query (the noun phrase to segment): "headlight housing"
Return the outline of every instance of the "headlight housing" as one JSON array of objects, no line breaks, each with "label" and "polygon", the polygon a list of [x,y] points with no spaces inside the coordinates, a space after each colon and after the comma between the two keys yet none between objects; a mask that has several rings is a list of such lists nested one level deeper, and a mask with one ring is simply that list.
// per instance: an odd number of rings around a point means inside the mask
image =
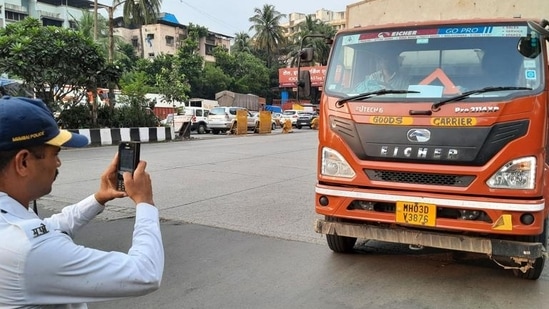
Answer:
[{"label": "headlight housing", "polygon": [[321,173],[324,176],[338,177],[347,178],[353,178],[356,174],[348,163],[343,157],[343,156],[336,151],[325,146],[322,150]]},{"label": "headlight housing", "polygon": [[486,183],[490,188],[509,189],[534,189],[535,185],[536,157],[526,157],[509,161],[488,179]]}]

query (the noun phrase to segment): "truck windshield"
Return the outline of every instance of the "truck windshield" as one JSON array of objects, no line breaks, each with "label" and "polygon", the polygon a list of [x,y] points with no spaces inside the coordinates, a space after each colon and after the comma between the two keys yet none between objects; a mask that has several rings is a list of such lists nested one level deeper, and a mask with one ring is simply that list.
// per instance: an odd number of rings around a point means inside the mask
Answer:
[{"label": "truck windshield", "polygon": [[[478,92],[466,97],[465,100],[483,100],[490,101],[507,100],[511,97],[529,95],[540,92],[544,86],[543,57],[526,58],[517,51],[518,38],[536,34],[524,23],[484,24],[415,28],[385,29],[365,32],[343,33],[336,38],[326,75],[325,93],[341,100],[349,97],[380,90],[397,90],[378,96],[367,96],[367,100],[395,102],[428,100],[434,102],[487,87],[498,87],[502,91]],[[520,87],[521,91],[510,89]]]}]

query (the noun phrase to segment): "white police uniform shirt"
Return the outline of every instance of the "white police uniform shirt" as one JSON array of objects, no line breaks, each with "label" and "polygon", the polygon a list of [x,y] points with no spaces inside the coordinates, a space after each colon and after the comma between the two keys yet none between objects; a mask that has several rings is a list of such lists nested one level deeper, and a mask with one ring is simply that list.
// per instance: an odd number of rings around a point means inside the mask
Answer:
[{"label": "white police uniform shirt", "polygon": [[132,245],[127,254],[119,252],[106,252],[77,245],[72,241],[71,236],[103,210],[103,206],[96,201],[93,195],[74,205],[65,207],[62,212],[46,219],[42,220],[30,209],[24,207],[5,193],[0,192],[0,308],[87,308],[86,302],[104,301],[124,297],[143,295],[158,288],[164,267],[164,252],[161,236],[158,211],[156,207],[143,203],[137,205]]}]

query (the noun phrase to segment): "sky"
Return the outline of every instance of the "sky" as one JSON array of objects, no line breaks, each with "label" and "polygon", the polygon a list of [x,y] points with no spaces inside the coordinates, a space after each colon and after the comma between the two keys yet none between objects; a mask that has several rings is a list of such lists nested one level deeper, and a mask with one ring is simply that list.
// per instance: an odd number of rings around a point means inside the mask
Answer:
[{"label": "sky", "polygon": [[188,25],[189,23],[206,27],[210,31],[230,36],[240,32],[251,33],[249,30],[251,23],[247,20],[254,15],[254,9],[258,8],[262,9],[265,4],[273,5],[278,12],[287,15],[294,12],[306,14],[310,14],[314,13],[318,10],[323,9],[334,11],[345,11],[347,4],[355,3],[358,1],[348,0],[316,0],[314,1],[308,0],[236,0],[232,1],[220,0],[163,0],[161,11],[174,14],[178,20],[180,24]]}]

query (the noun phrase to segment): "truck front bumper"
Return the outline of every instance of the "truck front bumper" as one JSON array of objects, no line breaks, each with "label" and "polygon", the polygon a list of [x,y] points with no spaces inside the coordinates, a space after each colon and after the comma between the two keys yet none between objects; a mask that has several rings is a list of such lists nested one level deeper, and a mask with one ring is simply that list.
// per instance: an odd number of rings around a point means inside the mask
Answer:
[{"label": "truck front bumper", "polygon": [[317,233],[359,238],[389,242],[406,244],[468,252],[487,254],[489,256],[502,256],[527,259],[532,260],[539,258],[546,254],[545,249],[542,243],[534,243],[465,236],[457,234],[451,234],[421,230],[422,231],[393,226],[387,227],[345,222],[334,222],[321,219],[317,219],[315,225],[315,230]]}]

